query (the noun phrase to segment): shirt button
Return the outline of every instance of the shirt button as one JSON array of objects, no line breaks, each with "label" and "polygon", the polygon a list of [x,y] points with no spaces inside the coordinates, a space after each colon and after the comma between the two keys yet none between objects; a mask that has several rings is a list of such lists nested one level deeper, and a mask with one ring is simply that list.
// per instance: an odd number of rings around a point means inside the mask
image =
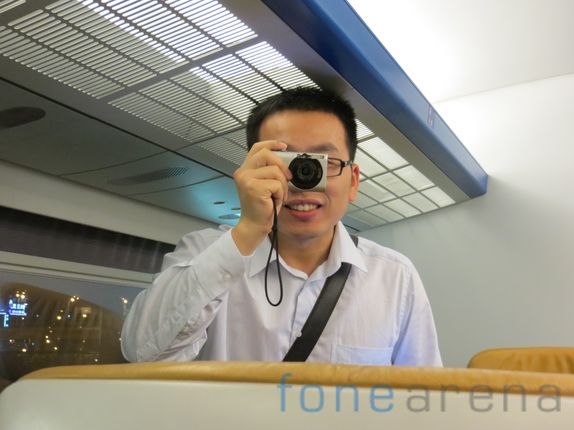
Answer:
[{"label": "shirt button", "polygon": [[231,275],[229,273],[225,273],[223,276],[224,279],[227,280],[231,279]]},{"label": "shirt button", "polygon": [[295,336],[298,338],[302,336],[302,332],[299,330],[298,329],[295,333]]}]

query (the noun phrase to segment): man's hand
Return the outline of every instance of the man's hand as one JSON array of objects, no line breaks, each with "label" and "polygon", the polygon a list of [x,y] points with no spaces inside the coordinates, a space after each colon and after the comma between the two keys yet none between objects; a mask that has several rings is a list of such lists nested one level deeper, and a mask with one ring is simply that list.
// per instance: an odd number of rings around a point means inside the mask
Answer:
[{"label": "man's hand", "polygon": [[288,189],[288,182],[292,177],[287,165],[272,152],[279,150],[284,150],[288,147],[285,143],[277,141],[262,141],[253,145],[244,162],[235,172],[233,176],[237,187],[241,205],[241,216],[237,226],[233,228],[231,234],[242,255],[250,255],[271,231],[273,224],[273,201],[278,213],[287,199]]}]

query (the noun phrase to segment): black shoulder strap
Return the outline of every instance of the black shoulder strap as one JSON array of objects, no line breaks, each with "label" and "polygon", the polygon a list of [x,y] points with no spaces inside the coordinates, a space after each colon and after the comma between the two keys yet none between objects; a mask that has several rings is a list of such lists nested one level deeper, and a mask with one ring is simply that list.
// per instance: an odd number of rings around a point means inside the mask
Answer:
[{"label": "black shoulder strap", "polygon": [[[303,327],[301,336],[297,338],[287,353],[283,361],[287,362],[300,361],[306,361],[306,360],[315,346],[329,319],[340,296],[351,268],[350,263],[343,263],[338,271],[329,277],[327,279],[308,318]],[[353,242],[357,245],[358,239],[355,235],[351,235]]]}]

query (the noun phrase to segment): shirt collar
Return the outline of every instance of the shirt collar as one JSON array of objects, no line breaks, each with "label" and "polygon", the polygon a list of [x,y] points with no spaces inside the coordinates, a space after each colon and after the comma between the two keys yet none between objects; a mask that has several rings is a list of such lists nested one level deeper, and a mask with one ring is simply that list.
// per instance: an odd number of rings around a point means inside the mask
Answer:
[{"label": "shirt collar", "polygon": [[[343,224],[339,222],[336,228],[328,259],[325,263],[325,271],[328,277],[339,269],[341,263],[346,262],[352,264],[362,271],[367,272],[367,267],[363,257],[357,246],[353,243],[352,239]],[[249,257],[247,263],[247,273],[250,278],[265,269],[271,245],[271,240],[267,237],[257,248],[253,254]],[[270,262],[274,262],[277,254],[273,251]]]}]

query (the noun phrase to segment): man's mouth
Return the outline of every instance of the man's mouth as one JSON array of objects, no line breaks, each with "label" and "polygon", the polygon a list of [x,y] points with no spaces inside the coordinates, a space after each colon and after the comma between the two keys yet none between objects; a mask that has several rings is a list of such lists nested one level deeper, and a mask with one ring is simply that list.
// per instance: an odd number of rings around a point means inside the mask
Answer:
[{"label": "man's mouth", "polygon": [[322,205],[314,204],[310,204],[307,203],[303,204],[291,204],[287,205],[286,203],[285,207],[289,209],[302,212],[308,212],[319,208]]}]

